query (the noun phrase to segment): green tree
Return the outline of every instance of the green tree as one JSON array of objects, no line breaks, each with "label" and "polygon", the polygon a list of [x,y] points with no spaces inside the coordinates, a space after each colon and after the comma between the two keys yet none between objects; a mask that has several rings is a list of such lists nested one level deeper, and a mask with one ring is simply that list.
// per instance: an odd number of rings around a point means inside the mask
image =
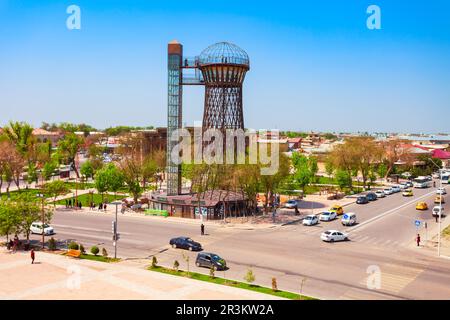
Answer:
[{"label": "green tree", "polygon": [[6,201],[0,200],[0,236],[6,236],[6,241],[10,240],[9,239],[9,235],[14,233],[19,230],[20,226],[20,216],[18,208],[14,202],[7,200]]},{"label": "green tree", "polygon": [[44,181],[48,181],[52,177],[54,173],[57,168],[57,163],[54,161],[49,161],[45,163],[42,169],[42,177]]},{"label": "green tree", "polygon": [[91,161],[89,159],[82,164],[80,168],[80,172],[82,176],[83,182],[87,180],[89,178],[93,178],[94,174],[94,168]]},{"label": "green tree", "polygon": [[102,195],[102,202],[104,198],[103,196],[106,191],[110,191],[116,193],[124,186],[124,176],[122,173],[114,164],[111,163],[106,166],[97,172],[95,179],[95,185],[97,189]]},{"label": "green tree", "polygon": [[38,176],[37,169],[35,164],[29,164],[27,170],[27,183],[30,184],[34,182],[37,182],[38,178]]},{"label": "green tree", "polygon": [[76,166],[75,159],[77,154],[80,150],[84,142],[84,138],[80,137],[73,133],[68,133],[58,144],[58,150],[63,158],[70,164],[72,168],[75,172],[79,179],[79,174],[78,170]]},{"label": "green tree", "polygon": [[32,133],[33,131],[33,127],[27,123],[23,122],[14,122],[10,121],[8,125],[4,128],[3,132],[10,142],[11,142],[16,146],[17,150],[22,156],[26,156],[32,143],[33,137]]},{"label": "green tree", "polygon": [[309,159],[305,156],[301,154],[297,153],[294,153],[292,159],[293,164],[295,169],[294,180],[297,183],[304,193],[305,189],[306,186],[310,184],[311,181],[313,176],[310,167]]},{"label": "green tree", "polygon": [[351,187],[352,183],[352,179],[350,175],[346,170],[339,169],[336,171],[335,178],[337,183],[342,192],[343,188],[350,187]]},{"label": "green tree", "polygon": [[[42,214],[42,207],[41,202],[42,200],[35,197],[30,194],[24,193],[16,200],[17,209],[18,209],[20,217],[20,231],[27,236],[25,237],[29,242],[30,228],[33,222],[41,220]],[[46,223],[50,223],[52,216],[53,212],[44,205],[44,217]]]},{"label": "green tree", "polygon": [[44,189],[46,194],[53,197],[54,208],[55,206],[56,208],[56,198],[61,195],[63,195],[69,192],[69,190],[64,182],[60,180],[55,180],[53,181],[45,184],[45,185]]}]

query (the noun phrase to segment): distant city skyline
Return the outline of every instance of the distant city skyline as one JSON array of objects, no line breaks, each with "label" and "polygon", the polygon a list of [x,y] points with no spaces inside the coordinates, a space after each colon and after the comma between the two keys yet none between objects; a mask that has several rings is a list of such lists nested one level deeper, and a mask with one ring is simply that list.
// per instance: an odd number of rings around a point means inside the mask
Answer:
[{"label": "distant city skyline", "polygon": [[[450,20],[447,16],[450,9],[449,1],[368,1],[357,0],[338,3],[323,0],[312,3],[300,1],[255,1],[199,2],[194,6],[178,1],[74,1],[25,1],[0,0],[0,127],[10,120],[28,122],[37,127],[43,122],[62,122],[85,123],[100,129],[117,125],[166,127],[167,97],[166,45],[175,38],[183,44],[185,56],[195,56],[212,43],[228,40],[246,50],[250,58],[250,68],[243,89],[245,127],[299,131],[350,132],[447,133],[450,116]],[[204,87],[185,87],[183,106],[183,123],[189,126],[202,119]],[[381,7],[381,30],[368,30],[366,9],[371,3]],[[67,7],[74,4],[81,8],[81,30],[67,30]]]}]

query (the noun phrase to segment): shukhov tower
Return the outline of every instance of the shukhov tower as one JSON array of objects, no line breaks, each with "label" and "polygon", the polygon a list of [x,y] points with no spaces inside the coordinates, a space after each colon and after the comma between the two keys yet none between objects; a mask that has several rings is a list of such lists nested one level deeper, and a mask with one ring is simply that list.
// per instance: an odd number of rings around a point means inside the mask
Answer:
[{"label": "shukhov tower", "polygon": [[183,47],[178,41],[171,41],[168,45],[168,94],[167,157],[167,195],[176,195],[181,193],[181,166],[173,161],[171,152],[179,140],[177,132],[182,126],[182,111],[183,85],[205,85],[205,99],[203,121],[203,131],[210,128],[219,129],[224,133],[228,129],[244,129],[242,98],[242,87],[246,72],[249,70],[249,58],[245,51],[233,44],[225,42],[216,43],[203,50],[199,56],[183,57]]},{"label": "shukhov tower", "polygon": [[246,52],[237,46],[233,44],[225,42],[221,42],[210,46],[201,52],[198,58],[198,67],[201,71],[203,77],[205,88],[205,98],[203,120],[203,129],[215,128],[224,131],[227,129],[244,129],[244,124],[242,100],[242,86],[246,73],[249,69],[249,58]]}]

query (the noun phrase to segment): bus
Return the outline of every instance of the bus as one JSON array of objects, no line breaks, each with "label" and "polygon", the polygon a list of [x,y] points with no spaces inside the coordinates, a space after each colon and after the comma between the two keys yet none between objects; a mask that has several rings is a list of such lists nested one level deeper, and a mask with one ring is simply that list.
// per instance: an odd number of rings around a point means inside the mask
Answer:
[{"label": "bus", "polygon": [[431,187],[432,182],[426,177],[422,176],[420,176],[413,180],[413,184],[414,188],[427,188]]},{"label": "bus", "polygon": [[442,173],[442,184],[449,184],[450,173],[446,172]]}]

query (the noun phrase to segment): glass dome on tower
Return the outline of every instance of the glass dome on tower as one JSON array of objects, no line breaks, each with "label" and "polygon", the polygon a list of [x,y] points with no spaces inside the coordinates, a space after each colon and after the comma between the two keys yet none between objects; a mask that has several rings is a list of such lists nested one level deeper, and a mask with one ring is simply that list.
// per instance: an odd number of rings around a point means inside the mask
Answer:
[{"label": "glass dome on tower", "polygon": [[247,54],[244,50],[237,46],[231,43],[225,42],[220,42],[210,46],[202,51],[198,58],[199,65],[212,64],[233,64],[244,65],[249,66],[249,58]]}]

